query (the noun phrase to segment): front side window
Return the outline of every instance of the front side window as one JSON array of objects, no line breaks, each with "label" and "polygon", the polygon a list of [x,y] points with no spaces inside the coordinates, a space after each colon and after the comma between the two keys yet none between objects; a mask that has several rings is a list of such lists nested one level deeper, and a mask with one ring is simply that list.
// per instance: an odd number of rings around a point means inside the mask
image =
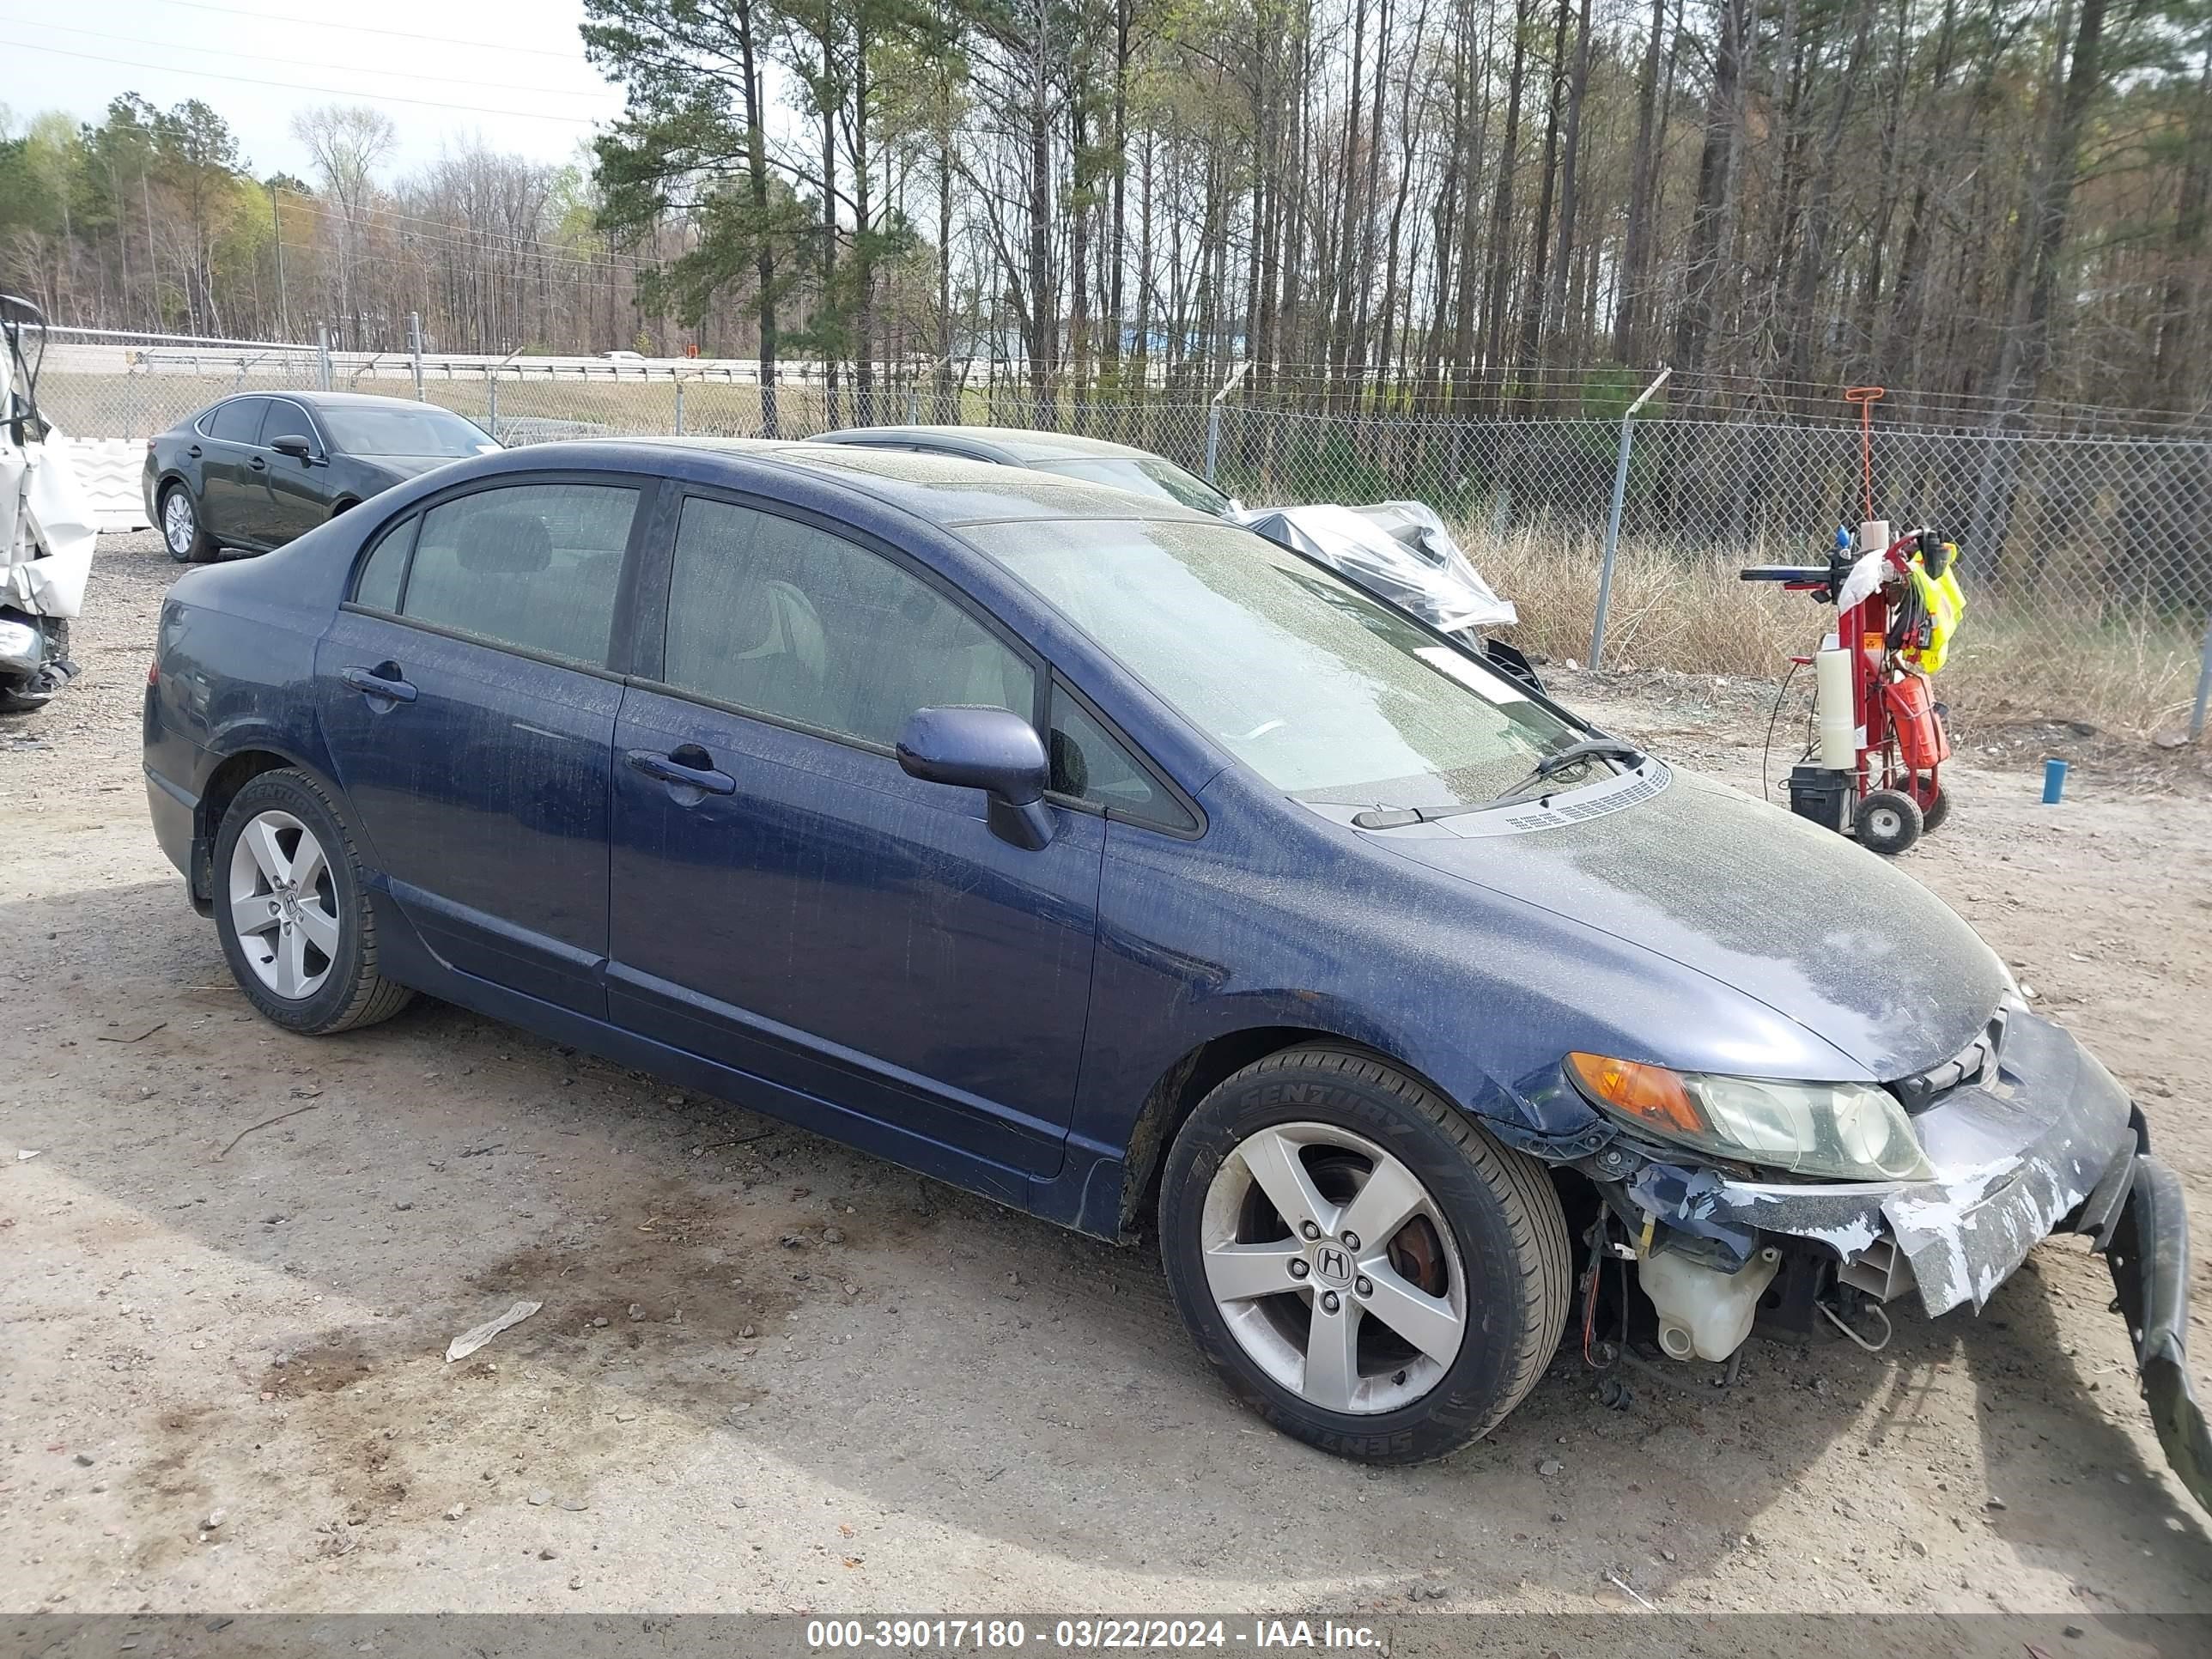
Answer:
[{"label": "front side window", "polygon": [[1288,794],[1317,803],[1442,810],[1486,804],[1522,783],[1536,761],[1584,735],[1502,677],[1327,570],[1247,531],[1222,524],[1124,521],[1006,523],[969,526],[961,533],[1045,598],[1185,717],[1263,778]]},{"label": "front side window", "polygon": [[270,399],[266,402],[264,417],[260,427],[259,444],[265,448],[281,436],[295,435],[307,439],[312,446],[316,440],[315,428],[301,405],[288,399]]},{"label": "front side window", "polygon": [[336,449],[356,456],[423,459],[459,458],[496,450],[501,447],[481,428],[464,418],[434,405],[398,406],[328,404],[323,406],[323,420]]},{"label": "front side window", "polygon": [[[396,608],[404,617],[593,667],[607,663],[623,561],[640,494],[635,488],[565,483],[497,486],[443,502],[424,513]],[[381,544],[362,576],[364,589],[375,574]]]},{"label": "front side window", "polygon": [[728,503],[693,496],[684,504],[674,553],[662,679],[675,687],[755,713],[889,748],[915,710],[932,706],[987,705],[1032,714],[1036,680],[1030,665],[949,598],[886,558],[813,526]]}]

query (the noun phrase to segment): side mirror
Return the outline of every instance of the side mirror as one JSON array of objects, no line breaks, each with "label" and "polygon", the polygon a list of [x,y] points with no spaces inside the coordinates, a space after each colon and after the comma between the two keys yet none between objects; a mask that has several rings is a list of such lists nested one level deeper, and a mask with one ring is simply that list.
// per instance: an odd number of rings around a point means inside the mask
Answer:
[{"label": "side mirror", "polygon": [[920,709],[908,720],[895,750],[898,763],[908,775],[922,781],[983,790],[988,797],[988,823],[994,835],[1017,847],[1035,852],[1049,844],[1054,831],[1054,820],[1042,797],[1049,780],[1049,763],[1042,743],[1028,720],[1001,708],[957,706]]},{"label": "side mirror", "polygon": [[269,447],[276,453],[304,462],[312,460],[313,454],[313,446],[309,437],[297,434],[288,434],[276,436],[270,440]]}]

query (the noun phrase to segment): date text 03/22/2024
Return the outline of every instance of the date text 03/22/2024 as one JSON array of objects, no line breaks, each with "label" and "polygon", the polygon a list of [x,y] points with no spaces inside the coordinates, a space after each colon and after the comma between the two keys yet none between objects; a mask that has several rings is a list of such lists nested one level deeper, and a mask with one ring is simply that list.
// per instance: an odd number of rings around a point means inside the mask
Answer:
[{"label": "date text 03/22/2024", "polygon": [[809,1620],[805,1634],[809,1647],[817,1650],[888,1650],[896,1652],[1018,1650],[1030,1645],[1063,1651],[1170,1651],[1185,1650],[1227,1650],[1263,1654],[1322,1650],[1352,1651],[1380,1650],[1384,1639],[1370,1626],[1278,1617],[1234,1621],[1216,1618],[1181,1619],[1096,1617],[1057,1619],[1046,1631],[1016,1619],[830,1619]]}]

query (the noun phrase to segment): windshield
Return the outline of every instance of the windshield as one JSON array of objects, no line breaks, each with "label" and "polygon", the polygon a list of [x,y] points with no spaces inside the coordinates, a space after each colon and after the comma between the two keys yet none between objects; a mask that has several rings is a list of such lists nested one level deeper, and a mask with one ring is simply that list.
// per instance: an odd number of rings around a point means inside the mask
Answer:
[{"label": "windshield", "polygon": [[418,458],[467,456],[500,447],[478,427],[459,416],[434,406],[400,408],[324,404],[317,410],[337,449],[352,455]]},{"label": "windshield", "polygon": [[1486,804],[1525,782],[1535,762],[1585,736],[1486,665],[1317,565],[1241,528],[1209,523],[1012,522],[966,527],[961,532],[1062,611],[1163,698],[1273,785],[1313,803],[1441,811]]},{"label": "windshield", "polygon": [[1231,501],[1201,479],[1159,457],[1103,457],[1044,459],[1029,464],[1036,470],[1108,485],[1221,516],[1230,511]]}]

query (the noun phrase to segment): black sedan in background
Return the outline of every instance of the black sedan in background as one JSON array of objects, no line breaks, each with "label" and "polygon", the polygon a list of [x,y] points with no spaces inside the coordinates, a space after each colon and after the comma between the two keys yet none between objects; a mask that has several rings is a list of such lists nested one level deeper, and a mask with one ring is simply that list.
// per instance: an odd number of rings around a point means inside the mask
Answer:
[{"label": "black sedan in background", "polygon": [[1203,479],[1157,453],[1124,444],[1074,434],[1039,430],[950,425],[904,425],[848,428],[823,434],[807,441],[927,453],[1025,468],[1127,490],[1219,517],[1228,515],[1235,503]]},{"label": "black sedan in background", "polygon": [[374,495],[448,461],[501,448],[480,427],[442,408],[405,399],[349,393],[287,392],[236,395],[210,406],[148,442],[143,489],[149,521],[159,528],[172,557],[180,563],[208,563],[225,547],[264,551],[276,547]]}]

